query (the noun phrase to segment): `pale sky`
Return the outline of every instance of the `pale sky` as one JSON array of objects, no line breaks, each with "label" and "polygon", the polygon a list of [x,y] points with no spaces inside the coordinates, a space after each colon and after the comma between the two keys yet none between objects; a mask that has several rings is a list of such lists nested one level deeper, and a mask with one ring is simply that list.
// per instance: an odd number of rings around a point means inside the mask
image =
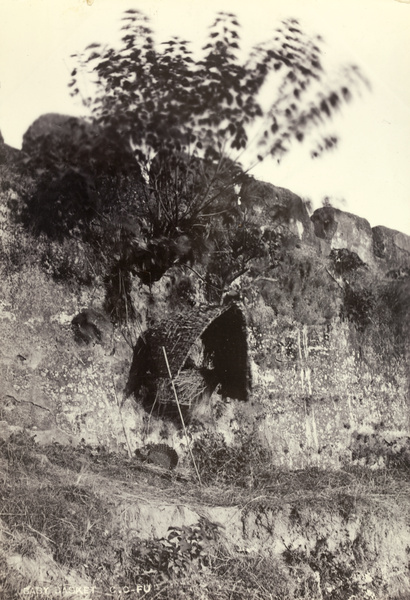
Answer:
[{"label": "pale sky", "polygon": [[311,160],[306,149],[296,147],[279,166],[272,161],[266,161],[252,173],[259,178],[290,189],[305,198],[310,198],[317,208],[325,196],[345,202],[339,207],[367,218],[372,226],[383,225],[410,234],[410,1],[385,0],[223,0],[81,0],[0,0],[0,129],[7,144],[20,148],[23,134],[38,115],[50,112],[80,115],[84,108],[70,98],[68,88],[69,74],[74,66],[69,57],[93,41],[109,42],[118,37],[119,19],[123,11],[129,8],[139,8],[149,16],[157,41],[163,41],[176,34],[200,44],[205,40],[207,29],[218,10],[229,10],[236,13],[242,26],[243,45],[264,41],[284,17],[297,17],[307,32],[322,35],[327,43],[326,59],[330,62],[355,62],[360,66],[372,84],[372,91],[365,93],[334,120],[330,129],[341,136],[339,149],[315,161]]}]

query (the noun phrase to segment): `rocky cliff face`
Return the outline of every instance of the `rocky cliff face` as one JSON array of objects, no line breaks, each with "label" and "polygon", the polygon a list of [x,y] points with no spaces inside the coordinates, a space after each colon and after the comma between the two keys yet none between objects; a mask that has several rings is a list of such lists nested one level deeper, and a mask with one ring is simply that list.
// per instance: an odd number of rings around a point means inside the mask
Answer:
[{"label": "rocky cliff face", "polygon": [[315,211],[311,217],[316,237],[327,241],[332,249],[347,249],[355,253],[366,263],[372,266],[376,264],[382,270],[410,267],[410,237],[400,232],[381,226],[371,227],[367,220],[350,213],[328,206]]},{"label": "rocky cliff face", "polygon": [[[290,241],[274,265],[264,270],[258,258],[235,283],[237,301],[246,321],[247,358],[250,371],[249,400],[224,397],[218,386],[207,401],[192,408],[190,419],[192,436],[197,437],[207,430],[222,433],[230,444],[237,438],[237,431],[248,433],[272,452],[272,463],[285,467],[338,466],[353,460],[377,464],[384,462],[382,449],[389,445],[393,453],[407,452],[409,431],[408,332],[402,326],[408,313],[408,276],[410,265],[410,237],[381,227],[371,228],[366,220],[330,207],[317,210],[310,219],[305,205],[294,193],[256,180],[245,185],[240,194],[241,205],[260,228],[272,225],[288,232]],[[173,269],[151,288],[134,281],[132,294],[137,319],[126,327],[114,327],[103,314],[104,294],[101,279],[87,285],[47,274],[47,261],[60,261],[60,273],[83,269],[81,244],[59,245],[36,239],[14,222],[10,207],[19,196],[10,165],[3,166],[10,183],[1,190],[1,267],[3,284],[0,305],[0,326],[3,343],[0,352],[0,375],[3,384],[0,399],[2,436],[25,427],[43,441],[60,440],[76,443],[82,438],[89,443],[131,452],[149,442],[166,442],[184,453],[185,443],[178,420],[144,410],[141,398],[124,395],[137,340],[142,339],[147,328],[185,307],[174,286],[178,271]],[[190,302],[204,302],[200,281],[192,269],[185,274],[191,290]]]},{"label": "rocky cliff face", "polygon": [[372,230],[368,221],[355,215],[328,206],[317,210],[313,213],[312,218],[315,234],[318,238],[326,240],[333,249],[347,249],[357,254],[362,260],[368,264],[373,264],[374,260],[373,247],[373,239]]},{"label": "rocky cliff face", "polygon": [[258,223],[267,226],[274,223],[285,228],[300,239],[308,243],[314,241],[314,234],[311,221],[306,206],[301,199],[297,195],[286,189],[275,186],[269,183],[253,180],[250,181],[241,188],[241,201],[246,209]]},{"label": "rocky cliff face", "polygon": [[376,258],[381,259],[388,268],[394,269],[398,267],[403,268],[409,267],[410,263],[410,237],[399,232],[382,226],[377,226],[372,229],[373,235],[373,251]]}]

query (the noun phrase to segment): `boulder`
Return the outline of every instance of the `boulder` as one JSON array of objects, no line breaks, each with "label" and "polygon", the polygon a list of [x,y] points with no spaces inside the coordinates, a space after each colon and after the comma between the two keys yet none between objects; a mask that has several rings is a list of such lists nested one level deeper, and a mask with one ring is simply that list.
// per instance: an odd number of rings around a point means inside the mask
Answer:
[{"label": "boulder", "polygon": [[29,153],[30,149],[42,140],[46,136],[53,138],[59,137],[61,139],[68,138],[72,139],[73,136],[78,135],[84,130],[91,131],[92,127],[85,119],[68,115],[64,115],[57,113],[47,113],[37,118],[27,130],[23,137],[22,151]]},{"label": "boulder", "polygon": [[41,116],[33,122],[23,137],[22,150],[30,160],[31,166],[43,168],[53,167],[57,164],[81,170],[93,175],[108,175],[131,174],[139,180],[140,171],[130,146],[124,139],[115,124],[102,128],[98,123],[89,121],[83,118],[55,113],[50,113]]},{"label": "boulder", "polygon": [[105,314],[101,311],[96,310],[92,308],[88,308],[83,310],[72,319],[71,326],[74,336],[75,341],[79,344],[100,344],[104,345],[108,348],[111,348],[110,344],[112,340],[113,330],[111,323]]},{"label": "boulder", "polygon": [[41,116],[34,121],[23,136],[22,151],[29,156],[41,155],[42,159],[46,161],[51,157],[60,161],[70,163],[73,155],[79,146],[84,143],[85,139],[93,139],[99,134],[96,128],[83,119],[71,116],[54,113],[50,113]]},{"label": "boulder", "polygon": [[366,264],[374,264],[373,245],[373,234],[369,222],[365,219],[352,214],[330,206],[326,206],[315,211],[311,218],[314,228],[315,235],[320,239],[327,241],[330,245],[330,249],[346,249],[357,254]]},{"label": "boulder", "polygon": [[290,232],[306,242],[310,242],[314,241],[314,237],[312,224],[309,218],[307,207],[301,198],[292,192],[284,188],[278,187],[272,184],[251,179],[251,180],[242,186],[240,199],[243,206],[247,209],[248,213],[254,216],[256,220],[262,224],[273,224],[281,225],[287,228]]},{"label": "boulder", "polygon": [[382,226],[377,226],[372,229],[373,235],[373,243],[374,255],[385,263],[387,268],[392,269],[396,269],[402,267],[410,267],[410,236],[389,228]]}]

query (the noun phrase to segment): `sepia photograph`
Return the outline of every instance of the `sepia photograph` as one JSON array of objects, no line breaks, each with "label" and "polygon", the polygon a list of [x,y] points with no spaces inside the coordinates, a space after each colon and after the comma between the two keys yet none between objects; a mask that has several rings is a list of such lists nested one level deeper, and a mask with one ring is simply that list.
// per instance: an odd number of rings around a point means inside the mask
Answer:
[{"label": "sepia photograph", "polygon": [[0,0],[0,463],[0,599],[9,600],[410,600],[410,0],[42,0]]}]

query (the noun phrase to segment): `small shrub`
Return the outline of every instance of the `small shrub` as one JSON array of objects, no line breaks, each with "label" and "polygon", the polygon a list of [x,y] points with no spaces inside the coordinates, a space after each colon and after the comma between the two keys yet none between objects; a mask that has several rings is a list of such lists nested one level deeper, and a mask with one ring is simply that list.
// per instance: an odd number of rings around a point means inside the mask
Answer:
[{"label": "small shrub", "polygon": [[334,270],[337,275],[342,276],[350,273],[356,270],[360,267],[366,266],[365,264],[356,253],[351,251],[347,249],[333,249],[330,254],[329,257],[332,263]]},{"label": "small shrub", "polygon": [[63,283],[74,284],[81,286],[91,286],[101,274],[101,260],[96,258],[95,253],[90,246],[72,239],[65,240],[60,243],[51,241],[47,239],[42,239],[39,243],[38,248],[38,252],[40,256],[40,264],[44,272],[51,276],[54,281]]},{"label": "small shrub", "polygon": [[258,285],[262,297],[266,305],[271,307],[277,316],[290,323],[296,322],[308,325],[323,324],[336,316],[339,310],[340,302],[340,291],[336,283],[327,271],[327,263],[320,257],[309,252],[306,247],[298,248],[295,241],[294,244],[285,244],[281,247],[277,262],[270,272],[268,277],[263,277]]},{"label": "small shrub", "polygon": [[353,287],[352,285],[346,284],[344,288],[342,312],[342,317],[354,323],[358,331],[363,332],[372,321],[376,301],[375,296],[372,290],[360,287]]},{"label": "small shrub", "polygon": [[87,177],[73,170],[67,170],[56,177],[47,172],[42,174],[38,179],[36,186],[34,190],[29,189],[24,195],[25,204],[21,216],[23,225],[37,235],[42,233],[51,239],[62,240],[73,235],[84,235],[88,230],[92,220],[98,213],[98,199],[96,193]]},{"label": "small shrub", "polygon": [[402,470],[404,475],[408,474],[410,470],[410,437],[407,436],[390,440],[383,437],[383,434],[374,433],[372,434],[362,434],[354,433],[352,441],[352,459],[361,461],[370,466],[378,465],[387,467],[390,469]]},{"label": "small shrub", "polygon": [[166,538],[155,540],[136,540],[133,545],[129,562],[126,568],[127,577],[132,581],[147,583],[156,583],[182,577],[190,573],[198,573],[211,565],[211,551],[218,537],[218,526],[205,519],[201,519],[197,525],[180,527],[170,527]]},{"label": "small shrub", "polygon": [[345,600],[349,598],[365,598],[370,599],[375,598],[374,591],[378,584],[363,568],[368,547],[360,536],[354,540],[342,543],[338,548],[330,551],[326,538],[318,539],[314,548],[310,551],[299,548],[288,547],[283,554],[285,560],[291,571],[297,572],[300,567],[308,567],[312,575],[309,579],[303,581],[302,586],[298,591],[297,598],[311,598],[311,593],[315,593],[314,597],[319,597],[325,600]]},{"label": "small shrub", "polygon": [[203,482],[208,484],[213,483],[227,483],[242,487],[255,487],[258,483],[258,475],[262,473],[270,459],[270,454],[253,435],[244,435],[238,432],[235,446],[228,446],[222,434],[208,431],[193,443],[193,453]]}]

